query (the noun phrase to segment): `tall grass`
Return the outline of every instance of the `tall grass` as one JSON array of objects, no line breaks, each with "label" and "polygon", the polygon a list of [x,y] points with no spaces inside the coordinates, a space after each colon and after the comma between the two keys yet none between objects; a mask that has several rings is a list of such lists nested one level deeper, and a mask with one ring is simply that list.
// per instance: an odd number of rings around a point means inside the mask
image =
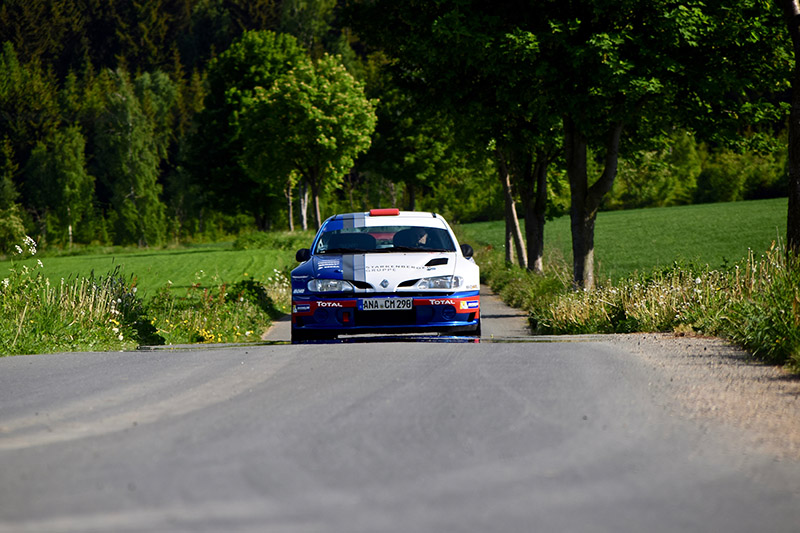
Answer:
[{"label": "tall grass", "polygon": [[564,263],[551,265],[543,276],[532,274],[517,267],[499,266],[503,259],[496,253],[484,259],[486,280],[507,302],[528,311],[532,331],[536,334],[573,334],[651,332],[672,332],[683,335],[705,335],[722,336],[744,347],[761,360],[800,372],[800,260],[787,257],[784,248],[774,245],[763,254],[749,253],[745,259],[724,269],[716,269],[676,263],[667,268],[656,269],[646,275],[637,274],[613,283],[605,283],[592,290],[573,290]]},{"label": "tall grass", "polygon": [[156,291],[156,296],[143,300],[136,276],[124,277],[118,264],[108,275],[69,276],[54,280],[44,275],[45,269],[42,260],[34,257],[37,252],[35,242],[27,237],[24,246],[16,246],[17,254],[7,270],[8,276],[0,280],[0,355],[72,351],[132,349],[139,345],[179,344],[201,342],[242,342],[259,340],[274,318],[288,311],[291,302],[287,271],[275,269],[264,283],[251,276],[231,284],[197,270],[194,280],[188,287],[175,289],[169,281]]},{"label": "tall grass", "polygon": [[[615,214],[618,227],[635,228],[620,232],[616,248],[606,255],[614,257],[625,268],[611,269],[619,274],[615,277],[602,277],[598,287],[591,291],[573,291],[571,281],[571,270],[560,248],[546,248],[546,275],[539,276],[505,264],[501,253],[502,231],[491,237],[497,223],[482,228],[468,227],[461,229],[473,241],[484,244],[476,254],[485,281],[510,304],[528,311],[533,332],[541,334],[619,333],[636,332],[674,332],[678,334],[722,336],[744,347],[761,360],[800,372],[800,261],[787,258],[785,250],[774,242],[780,228],[773,225],[783,211],[784,199],[764,201],[696,206],[689,210],[676,208],[619,212]],[[764,246],[764,254],[746,248],[738,260],[732,261],[736,253],[749,243],[762,244],[771,233],[773,244]],[[630,259],[633,255],[629,249],[643,251],[642,245],[658,248],[661,252],[638,257],[636,268]],[[684,219],[665,225],[664,220],[690,216],[694,227],[686,242],[676,243],[689,229]],[[669,264],[663,264],[671,253],[675,259]],[[649,259],[651,268],[638,266]],[[653,243],[641,245],[646,236]]]},{"label": "tall grass", "polygon": [[[124,321],[130,316],[126,291],[113,276],[95,279],[63,279],[54,283],[40,274],[44,264],[39,260],[33,269],[25,265],[13,266],[0,284],[0,354],[36,353],[46,346],[47,351],[98,350],[124,349],[135,346],[131,325]],[[17,247],[19,257],[36,255],[36,244],[28,237],[25,242],[27,250]]]}]

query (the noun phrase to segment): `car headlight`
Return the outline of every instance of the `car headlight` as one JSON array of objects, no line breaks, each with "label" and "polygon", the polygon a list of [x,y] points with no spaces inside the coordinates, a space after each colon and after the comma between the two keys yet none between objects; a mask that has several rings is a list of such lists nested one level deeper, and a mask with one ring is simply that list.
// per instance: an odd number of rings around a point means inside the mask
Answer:
[{"label": "car headlight", "polygon": [[435,277],[423,278],[416,284],[419,289],[454,289],[463,286],[463,278],[459,276],[439,276]]},{"label": "car headlight", "polygon": [[312,292],[352,292],[354,289],[353,285],[347,281],[334,279],[314,279],[309,281],[307,285],[308,290]]}]

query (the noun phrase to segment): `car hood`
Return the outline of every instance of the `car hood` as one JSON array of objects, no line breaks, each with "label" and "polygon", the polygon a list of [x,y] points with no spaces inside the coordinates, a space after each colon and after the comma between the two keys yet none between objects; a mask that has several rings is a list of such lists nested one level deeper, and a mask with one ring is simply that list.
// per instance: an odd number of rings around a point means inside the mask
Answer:
[{"label": "car hood", "polygon": [[416,252],[412,253],[383,253],[332,255],[312,256],[314,276],[318,278],[341,279],[368,283],[377,290],[394,291],[404,282],[410,282],[426,277],[453,275],[456,271],[459,257],[456,252]]}]

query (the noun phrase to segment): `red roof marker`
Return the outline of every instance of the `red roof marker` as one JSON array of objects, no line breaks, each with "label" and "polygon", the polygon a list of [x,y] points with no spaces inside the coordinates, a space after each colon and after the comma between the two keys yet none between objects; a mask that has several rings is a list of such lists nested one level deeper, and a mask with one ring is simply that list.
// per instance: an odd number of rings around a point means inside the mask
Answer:
[{"label": "red roof marker", "polygon": [[397,216],[400,212],[398,208],[384,208],[382,209],[371,209],[369,213],[371,217],[372,216]]}]

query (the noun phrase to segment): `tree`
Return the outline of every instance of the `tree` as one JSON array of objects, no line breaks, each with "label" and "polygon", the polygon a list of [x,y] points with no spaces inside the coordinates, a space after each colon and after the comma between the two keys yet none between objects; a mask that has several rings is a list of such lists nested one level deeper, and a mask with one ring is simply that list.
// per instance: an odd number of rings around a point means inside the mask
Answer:
[{"label": "tree", "polygon": [[208,66],[207,89],[204,110],[197,117],[197,128],[191,139],[185,165],[205,191],[208,204],[227,213],[252,213],[259,227],[265,228],[270,217],[265,200],[271,193],[264,183],[253,181],[241,166],[244,139],[242,135],[240,118],[246,102],[251,98],[256,87],[270,88],[277,78],[285,74],[297,64],[307,60],[307,54],[292,36],[265,31],[251,31],[244,34]]},{"label": "tree", "polygon": [[[553,116],[548,110],[536,73],[527,62],[527,57],[537,46],[518,31],[519,26],[539,17],[538,12],[517,2],[393,2],[389,0],[378,0],[356,4],[350,14],[355,28],[368,44],[381,48],[395,60],[394,68],[422,111],[432,115],[431,107],[447,113],[453,121],[461,143],[476,152],[491,150],[506,205],[506,260],[512,261],[515,251],[520,263],[540,270],[543,231],[547,169],[559,139],[552,134]],[[516,212],[516,191],[522,191],[528,237],[527,254]]]},{"label": "tree", "polygon": [[29,206],[39,221],[42,229],[42,241],[47,241],[48,234],[56,233],[56,241],[65,242],[71,247],[77,225],[91,216],[94,196],[94,178],[87,173],[84,153],[85,147],[85,140],[78,127],[72,126],[56,132],[51,139],[40,143],[34,148],[26,166],[26,184],[30,191],[28,195],[30,202]]},{"label": "tree", "polygon": [[25,229],[20,216],[19,207],[16,202],[18,195],[13,180],[18,168],[14,160],[13,149],[9,140],[5,137],[0,144],[0,253],[6,253],[12,251],[13,247],[21,242],[25,235]]},{"label": "tree", "polygon": [[17,161],[22,162],[26,161],[33,146],[57,129],[60,121],[57,100],[57,89],[55,80],[38,59],[33,59],[25,64],[20,61],[11,43],[5,42],[0,57],[0,131],[10,142]]},{"label": "tree", "polygon": [[[764,119],[774,117],[774,106],[761,96],[780,89],[774,73],[780,66],[780,52],[776,53],[774,34],[766,21],[775,14],[762,14],[751,0],[709,6],[700,2],[689,6],[669,0],[653,2],[630,0],[621,3],[591,2],[570,2],[563,6],[546,5],[542,24],[533,30],[540,50],[530,61],[550,91],[553,110],[562,116],[567,174],[570,181],[574,282],[577,287],[594,287],[594,229],[597,211],[614,182],[624,137],[629,151],[634,151],[668,125],[684,125],[718,141],[744,137],[744,132]],[[587,147],[593,146],[604,154],[600,176],[591,181],[587,171]]]},{"label": "tree", "polygon": [[[470,131],[497,139],[499,168],[513,169],[511,161],[524,162],[519,168],[531,168],[527,158],[539,162],[539,154],[551,154],[555,121],[561,121],[563,149],[571,193],[574,285],[589,288],[594,285],[594,227],[597,211],[615,180],[620,151],[641,149],[667,125],[685,124],[719,140],[734,133],[740,137],[758,120],[776,117],[760,104],[777,89],[773,70],[780,63],[766,16],[759,17],[756,0],[742,0],[715,5],[696,2],[689,5],[674,0],[609,2],[604,0],[558,2],[547,0],[523,3],[513,0],[495,2],[453,1],[396,3],[388,0],[374,0],[358,6],[367,41],[378,44],[399,60],[400,68],[422,87],[420,94],[431,96],[483,128]],[[589,176],[587,164],[590,146],[602,161],[599,176]]]},{"label": "tree", "polygon": [[153,123],[143,111],[127,73],[121,69],[111,75],[117,89],[106,95],[105,107],[100,116],[95,141],[98,168],[103,170],[100,178],[111,191],[111,206],[114,211],[115,242],[120,244],[137,243],[140,247],[163,242],[165,234],[165,207],[160,198],[162,188],[158,181],[160,156]]},{"label": "tree", "polygon": [[789,184],[788,193],[787,236],[787,251],[796,256],[800,256],[800,5],[797,0],[781,0],[780,4],[789,33],[794,54],[791,106],[789,121],[788,166]]},{"label": "tree", "polygon": [[457,154],[453,122],[446,114],[419,108],[413,97],[401,88],[394,80],[391,71],[380,66],[382,54],[376,54],[369,59],[370,73],[366,86],[369,95],[380,98],[376,109],[377,123],[370,148],[360,160],[359,170],[376,174],[392,182],[405,185],[407,194],[407,208],[415,211],[417,202],[417,193],[432,187],[440,176],[455,164],[462,154]]},{"label": "tree", "polygon": [[321,227],[320,195],[323,191],[338,186],[346,172],[353,166],[355,158],[370,146],[370,137],[376,125],[375,103],[365,96],[363,86],[352,77],[336,57],[325,55],[316,62],[306,61],[300,63],[286,75],[276,80],[270,88],[257,88],[244,113],[245,146],[244,159],[248,173],[256,179],[283,184],[295,171],[307,182],[311,190],[316,227]]}]

